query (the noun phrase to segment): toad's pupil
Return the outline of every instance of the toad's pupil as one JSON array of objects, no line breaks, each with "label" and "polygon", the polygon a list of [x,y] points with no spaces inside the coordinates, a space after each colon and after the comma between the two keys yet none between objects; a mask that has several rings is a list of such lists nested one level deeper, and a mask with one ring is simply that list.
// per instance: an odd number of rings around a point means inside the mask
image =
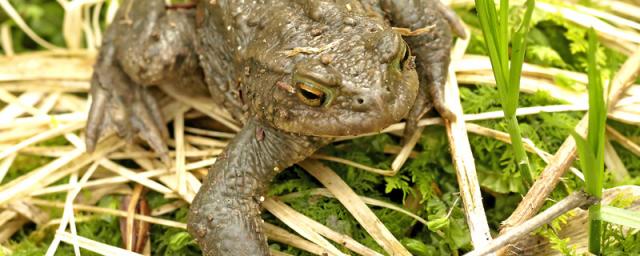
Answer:
[{"label": "toad's pupil", "polygon": [[297,84],[298,89],[298,93],[297,94],[301,101],[306,104],[310,106],[319,106],[323,104],[325,100],[325,95],[322,91],[307,85],[301,82]]},{"label": "toad's pupil", "polygon": [[315,94],[311,92],[306,90],[302,90],[301,92],[305,98],[309,99],[310,100],[316,100],[320,99],[320,96]]}]

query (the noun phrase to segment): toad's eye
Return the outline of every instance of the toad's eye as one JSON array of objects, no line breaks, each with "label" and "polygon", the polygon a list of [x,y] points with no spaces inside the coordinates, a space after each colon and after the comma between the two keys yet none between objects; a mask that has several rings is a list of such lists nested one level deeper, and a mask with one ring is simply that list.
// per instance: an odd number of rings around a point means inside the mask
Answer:
[{"label": "toad's eye", "polygon": [[409,48],[406,43],[403,42],[403,43],[400,50],[395,58],[392,62],[391,65],[398,70],[402,70],[406,67],[407,61],[409,61],[411,56],[411,52]]},{"label": "toad's eye", "polygon": [[304,103],[307,105],[315,107],[320,106],[326,103],[326,93],[321,90],[315,87],[304,82],[298,82],[296,85],[297,88],[296,93],[297,97]]}]

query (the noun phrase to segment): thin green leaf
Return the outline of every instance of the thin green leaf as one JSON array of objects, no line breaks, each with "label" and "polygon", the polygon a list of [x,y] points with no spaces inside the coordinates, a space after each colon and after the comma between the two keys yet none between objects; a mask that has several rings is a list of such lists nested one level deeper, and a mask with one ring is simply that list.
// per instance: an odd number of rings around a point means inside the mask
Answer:
[{"label": "thin green leaf", "polygon": [[[498,21],[499,31],[498,38],[500,58],[500,63],[503,68],[503,72],[504,80],[508,81],[509,59],[508,53],[509,37],[509,21],[508,17],[509,7],[509,0],[500,0],[500,20]],[[510,95],[508,90],[509,84],[504,84],[503,86],[506,91],[507,95]]]},{"label": "thin green leaf", "polygon": [[523,24],[518,31],[520,34],[515,35],[516,41],[512,42],[515,47],[515,55],[512,64],[511,71],[509,65],[509,21],[508,17],[509,7],[509,0],[501,0],[500,3],[499,21],[494,1],[490,0],[476,0],[476,9],[479,17],[481,28],[485,37],[485,43],[489,56],[501,101],[501,103],[508,125],[508,130],[512,139],[512,144],[518,168],[521,172],[527,187],[533,183],[533,176],[527,155],[522,144],[522,139],[518,123],[515,114],[518,105],[519,95],[519,84],[522,67],[522,63],[524,59],[525,39],[534,5],[534,0],[527,0],[527,9]]},{"label": "thin green leaf", "polygon": [[601,205],[601,211],[600,216],[602,220],[611,223],[625,226],[637,229],[640,229],[640,212],[609,206]]},{"label": "thin green leaf", "polygon": [[596,255],[600,255],[601,253],[602,230],[601,209],[601,203],[597,203],[589,207],[589,238],[588,247],[590,252]]},{"label": "thin green leaf", "polygon": [[589,116],[587,142],[593,158],[594,158],[590,165],[594,169],[585,174],[592,180],[591,184],[587,183],[587,188],[592,192],[586,191],[597,197],[602,197],[604,160],[604,146],[606,119],[606,106],[604,100],[604,91],[600,75],[598,71],[596,60],[597,44],[595,32],[592,27],[588,32],[588,40],[589,46],[587,54],[588,60],[588,75],[589,81],[588,85],[589,103]]},{"label": "thin green leaf", "polygon": [[511,95],[513,104],[508,111],[509,113],[505,110],[505,114],[511,115],[515,113],[517,106],[519,95],[520,82],[522,67],[524,60],[526,45],[526,36],[528,32],[530,22],[535,4],[535,0],[527,0],[526,5],[526,9],[522,24],[514,34],[512,40],[512,55],[509,78],[510,84],[510,90],[509,95]]},{"label": "thin green leaf", "polygon": [[597,187],[594,186],[594,175],[597,171],[594,154],[590,149],[587,141],[580,135],[574,131],[571,131],[573,137],[576,142],[577,149],[580,160],[580,165],[584,173],[586,186],[585,191],[593,196],[596,193]]},{"label": "thin green leaf", "polygon": [[448,216],[445,216],[443,217],[428,221],[427,225],[428,229],[432,231],[436,231],[441,229],[445,227],[450,224],[450,222]]},{"label": "thin green leaf", "polygon": [[[606,107],[604,99],[604,91],[600,75],[596,61],[597,44],[595,32],[592,27],[588,32],[588,48],[587,52],[588,76],[589,79],[588,84],[589,106],[587,136],[586,140],[574,132],[574,138],[575,138],[580,156],[580,162],[585,175],[586,192],[598,198],[602,198],[604,165],[604,143],[606,119]],[[589,240],[588,247],[590,252],[597,255],[601,254],[602,229],[601,216],[601,206],[599,203],[589,207]]]},{"label": "thin green leaf", "polygon": [[491,64],[492,64],[494,76],[498,87],[506,83],[504,70],[507,67],[503,67],[500,62],[501,54],[499,50],[499,43],[497,27],[498,21],[496,16],[495,5],[493,1],[481,0],[476,0],[476,6],[481,25],[481,28],[484,34],[487,49],[489,54]]}]

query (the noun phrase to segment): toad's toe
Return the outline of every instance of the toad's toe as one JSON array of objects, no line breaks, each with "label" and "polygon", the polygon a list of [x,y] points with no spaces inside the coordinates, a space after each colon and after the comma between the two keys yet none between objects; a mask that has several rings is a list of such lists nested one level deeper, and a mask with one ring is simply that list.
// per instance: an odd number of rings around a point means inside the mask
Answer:
[{"label": "toad's toe", "polygon": [[138,136],[145,140],[154,151],[159,154],[164,162],[169,162],[166,140],[168,137],[168,132],[160,114],[159,109],[155,101],[143,87],[140,93],[145,94],[146,95],[141,95],[141,98],[151,98],[149,99],[136,101],[132,104],[131,115],[129,121],[133,130],[137,132]]},{"label": "toad's toe", "polygon": [[[85,141],[87,152],[93,152],[98,141],[102,134],[105,129],[105,123],[106,116],[105,114],[108,101],[108,92],[99,86],[93,84],[91,88],[92,102],[88,117],[86,128],[86,141]],[[94,78],[95,81],[95,75]]]},{"label": "toad's toe", "polygon": [[98,141],[109,129],[115,129],[120,137],[130,140],[137,135],[143,139],[155,152],[159,154],[164,162],[169,162],[167,140],[168,132],[162,117],[160,108],[152,94],[150,88],[135,84],[116,66],[98,66],[92,80],[91,88],[92,102],[86,128],[86,145],[87,151],[92,152],[95,148]]},{"label": "toad's toe", "polygon": [[439,83],[435,83],[435,86],[430,87],[430,94],[432,101],[433,105],[440,115],[443,118],[450,121],[455,121],[457,117],[451,109],[445,104],[444,93],[444,82],[444,78],[436,80],[439,81],[443,81],[443,82]]}]

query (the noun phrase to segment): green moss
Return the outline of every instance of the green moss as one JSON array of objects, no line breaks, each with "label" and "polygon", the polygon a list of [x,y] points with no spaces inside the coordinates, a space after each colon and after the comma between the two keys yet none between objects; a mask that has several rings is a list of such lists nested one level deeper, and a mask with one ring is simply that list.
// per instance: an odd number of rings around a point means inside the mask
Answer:
[{"label": "green moss", "polygon": [[[20,15],[34,32],[46,40],[56,45],[60,46],[64,45],[63,33],[61,31],[64,12],[60,4],[55,1],[49,0],[15,0],[10,2]],[[0,24],[8,24],[13,28],[11,29],[13,42],[13,47],[16,52],[20,52],[41,49],[36,43],[26,36],[22,30],[18,28],[15,24],[1,8],[0,10]],[[2,50],[0,47],[0,54]]]},{"label": "green moss", "polygon": [[3,180],[0,184],[5,184],[23,175],[24,175],[37,168],[44,165],[52,160],[52,158],[20,154],[18,154]]},{"label": "green moss", "polygon": [[[22,154],[18,154],[15,159],[13,163],[9,169],[5,178],[0,184],[5,184],[18,177],[30,172],[35,169],[44,165],[54,159],[49,157],[28,155]],[[61,146],[69,144],[67,140],[63,136],[59,136],[36,144],[36,146]]]},{"label": "green moss", "polygon": [[[27,228],[13,236],[8,247],[15,253],[13,255],[27,256],[44,255],[53,239],[57,226],[53,226],[46,229],[35,228],[27,224]],[[110,215],[90,215],[93,217],[86,221],[76,222],[76,228],[79,235],[97,241],[115,246],[121,246],[121,238],[118,218]],[[103,198],[98,202],[98,206],[113,209],[118,209],[118,197],[108,196]],[[73,247],[63,242],[62,241],[55,255],[73,255]],[[82,255],[102,255],[82,249],[81,251]],[[60,209],[51,209],[53,213],[51,217],[59,217]],[[78,217],[83,215],[75,215]]]}]

